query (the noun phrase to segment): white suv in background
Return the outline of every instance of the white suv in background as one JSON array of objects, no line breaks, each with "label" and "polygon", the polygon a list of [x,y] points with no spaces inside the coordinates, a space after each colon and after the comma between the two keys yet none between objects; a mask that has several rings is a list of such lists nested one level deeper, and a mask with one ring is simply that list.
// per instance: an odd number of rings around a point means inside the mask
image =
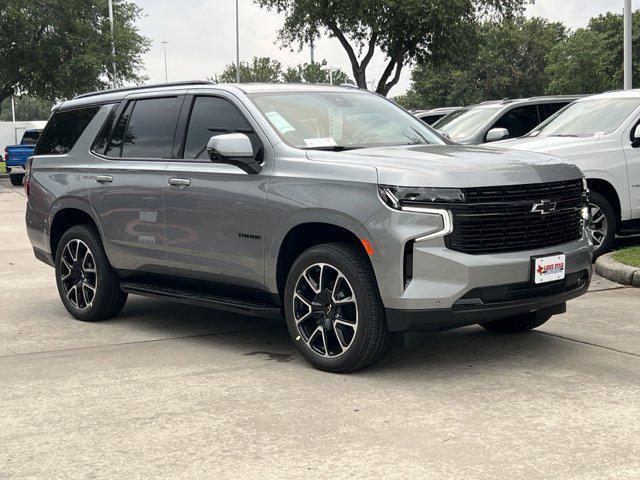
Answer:
[{"label": "white suv in background", "polygon": [[591,230],[596,249],[593,256],[598,256],[611,250],[616,234],[638,233],[640,229],[640,90],[610,92],[581,99],[564,108],[523,138],[496,142],[495,146],[552,154],[563,158],[577,165],[587,178],[590,195],[592,221]]}]

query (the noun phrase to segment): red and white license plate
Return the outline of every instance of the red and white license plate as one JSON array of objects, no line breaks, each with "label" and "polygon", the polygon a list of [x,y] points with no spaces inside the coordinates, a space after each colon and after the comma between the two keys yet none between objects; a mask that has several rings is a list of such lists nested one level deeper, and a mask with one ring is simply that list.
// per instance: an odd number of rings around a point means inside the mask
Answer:
[{"label": "red and white license plate", "polygon": [[534,275],[534,283],[539,284],[561,280],[565,278],[566,255],[562,254],[535,258],[533,263]]}]

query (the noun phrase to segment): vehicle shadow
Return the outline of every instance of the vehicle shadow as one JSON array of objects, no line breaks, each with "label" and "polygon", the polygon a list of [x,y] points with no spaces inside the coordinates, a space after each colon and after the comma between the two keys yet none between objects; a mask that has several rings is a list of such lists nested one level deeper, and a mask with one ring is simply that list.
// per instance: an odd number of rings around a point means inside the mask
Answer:
[{"label": "vehicle shadow", "polygon": [[[400,334],[396,335],[386,355],[380,363],[355,375],[367,377],[386,377],[401,374],[404,379],[416,375],[422,378],[436,376],[454,376],[472,374],[474,370],[495,369],[503,372],[517,370],[525,372],[531,368],[532,359],[562,363],[563,358],[569,354],[566,341],[535,331],[518,335],[503,335],[489,333],[477,325],[446,332],[428,334],[423,343],[411,348],[405,347]],[[198,348],[215,349],[240,357],[253,357],[276,365],[292,361],[305,368],[309,368],[298,353],[286,328],[284,320],[268,320],[158,300],[133,297],[122,315],[112,321],[119,324],[130,325],[162,338],[180,338]]]}]

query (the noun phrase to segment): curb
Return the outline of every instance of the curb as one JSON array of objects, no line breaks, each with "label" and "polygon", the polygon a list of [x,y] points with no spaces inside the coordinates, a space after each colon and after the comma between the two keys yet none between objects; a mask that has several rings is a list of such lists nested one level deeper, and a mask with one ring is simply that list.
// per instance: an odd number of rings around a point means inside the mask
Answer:
[{"label": "curb", "polygon": [[629,266],[618,261],[613,258],[613,253],[608,253],[597,259],[595,266],[596,273],[607,279],[621,284],[640,287],[640,268]]}]

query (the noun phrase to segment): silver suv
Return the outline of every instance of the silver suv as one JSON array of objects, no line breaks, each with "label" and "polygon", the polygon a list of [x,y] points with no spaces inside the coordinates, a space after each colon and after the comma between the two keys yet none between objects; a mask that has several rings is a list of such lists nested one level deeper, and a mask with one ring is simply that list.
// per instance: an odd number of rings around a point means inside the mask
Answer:
[{"label": "silver suv", "polygon": [[72,316],[85,321],[105,320],[122,311],[128,294],[154,296],[256,316],[285,317],[294,344],[311,364],[326,371],[349,372],[369,366],[381,358],[394,332],[436,331],[478,323],[493,332],[524,332],[565,311],[566,301],[586,292],[591,277],[591,244],[584,231],[587,199],[584,178],[578,168],[545,155],[488,148],[455,146],[413,116],[381,97],[364,91],[329,86],[244,84],[236,86],[194,82],[85,94],[56,107],[30,161],[25,186],[28,194],[27,227],[36,257],[54,267],[61,300]]}]

